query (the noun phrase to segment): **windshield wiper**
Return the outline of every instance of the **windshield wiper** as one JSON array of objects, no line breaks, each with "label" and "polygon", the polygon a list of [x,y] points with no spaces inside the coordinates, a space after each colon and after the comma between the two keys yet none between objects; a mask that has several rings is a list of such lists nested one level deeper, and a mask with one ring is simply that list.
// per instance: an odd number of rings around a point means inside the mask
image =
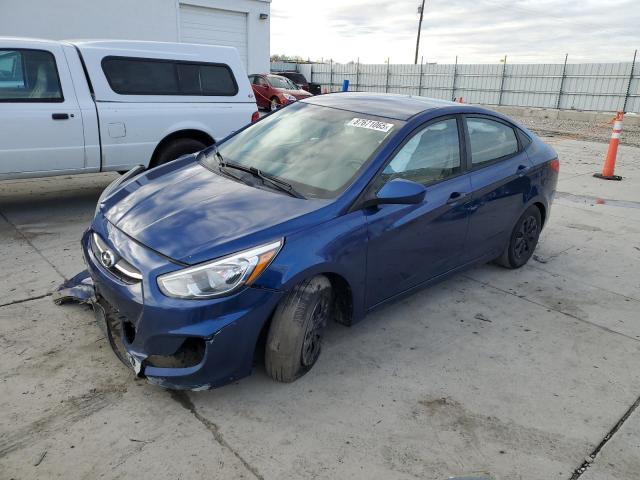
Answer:
[{"label": "windshield wiper", "polygon": [[[232,174],[224,169],[225,165],[225,162],[222,156],[217,149],[217,147],[213,146],[214,153],[218,160],[218,169],[222,175],[234,179],[242,183],[246,183],[243,179],[237,176]],[[213,166],[206,160],[210,160],[210,157],[202,152],[200,152],[197,157],[199,162],[211,170]]]},{"label": "windshield wiper", "polygon": [[264,183],[268,183],[272,186],[296,198],[303,199],[307,199],[303,195],[296,191],[292,185],[280,179],[279,178],[263,172],[261,170],[254,167],[249,167],[233,162],[226,161],[216,148],[214,152],[218,159],[218,164],[220,168],[230,168],[239,170],[251,174],[256,177],[261,179]]}]

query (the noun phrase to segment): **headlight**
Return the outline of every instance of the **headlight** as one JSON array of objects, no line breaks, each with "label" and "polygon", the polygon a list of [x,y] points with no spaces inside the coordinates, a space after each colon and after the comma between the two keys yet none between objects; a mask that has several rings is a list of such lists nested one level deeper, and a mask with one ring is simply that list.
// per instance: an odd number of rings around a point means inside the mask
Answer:
[{"label": "headlight", "polygon": [[226,295],[243,286],[252,284],[268,266],[275,257],[284,242],[281,240],[253,248],[209,262],[175,272],[159,276],[157,282],[160,289],[166,296],[187,299],[195,299],[212,298]]},{"label": "headlight", "polygon": [[96,207],[94,213],[94,217],[96,216],[99,210],[102,203],[116,188],[137,175],[146,168],[142,165],[137,165],[118,178],[117,178],[106,187],[101,194],[97,202]]},{"label": "headlight", "polygon": [[285,92],[284,96],[287,100],[295,102],[297,100],[296,97],[290,94],[286,94]]}]

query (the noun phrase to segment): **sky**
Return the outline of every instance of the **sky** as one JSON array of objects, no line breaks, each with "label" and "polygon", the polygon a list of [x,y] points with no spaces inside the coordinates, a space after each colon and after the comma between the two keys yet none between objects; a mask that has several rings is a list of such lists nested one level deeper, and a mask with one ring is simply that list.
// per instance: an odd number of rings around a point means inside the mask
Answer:
[{"label": "sky", "polygon": [[[562,63],[566,52],[570,62],[604,62],[631,61],[635,49],[640,48],[640,0],[426,0],[419,55],[427,62],[453,63],[457,54],[459,63],[498,63],[506,54],[508,63]],[[271,54],[296,55],[313,60],[332,59],[337,62],[360,61],[364,63],[384,63],[388,57],[392,63],[413,63],[421,0],[271,0]]]}]

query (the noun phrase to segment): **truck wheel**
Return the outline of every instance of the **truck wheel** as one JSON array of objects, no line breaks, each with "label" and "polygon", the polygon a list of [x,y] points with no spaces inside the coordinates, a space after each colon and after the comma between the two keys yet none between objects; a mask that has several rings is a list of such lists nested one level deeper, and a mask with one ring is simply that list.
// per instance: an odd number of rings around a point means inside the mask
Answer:
[{"label": "truck wheel", "polygon": [[509,239],[509,243],[500,257],[495,260],[495,263],[507,268],[514,269],[519,268],[527,263],[536,248],[541,229],[541,216],[540,211],[537,206],[532,205],[525,211],[516,223]]},{"label": "truck wheel", "polygon": [[157,156],[153,166],[158,166],[178,158],[184,155],[200,151],[207,147],[201,141],[190,138],[179,138],[171,141],[161,149]]},{"label": "truck wheel", "polygon": [[322,340],[327,321],[331,314],[332,290],[330,281],[325,276],[316,276],[299,284],[281,300],[274,314],[267,338],[265,353],[265,365],[267,373],[272,379],[281,382],[292,382],[309,371],[319,357]]}]

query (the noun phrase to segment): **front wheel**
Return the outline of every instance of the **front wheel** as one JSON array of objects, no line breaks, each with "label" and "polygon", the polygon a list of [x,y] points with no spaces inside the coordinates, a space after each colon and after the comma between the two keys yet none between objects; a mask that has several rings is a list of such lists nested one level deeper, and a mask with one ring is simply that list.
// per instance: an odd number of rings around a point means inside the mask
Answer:
[{"label": "front wheel", "polygon": [[279,107],[280,109],[280,102],[277,97],[273,97],[270,101],[270,111],[276,111]]},{"label": "front wheel", "polygon": [[516,223],[510,237],[509,243],[502,254],[495,262],[496,263],[507,268],[516,269],[526,264],[532,255],[537,245],[541,229],[541,217],[540,210],[535,206],[530,206],[522,215]]},{"label": "front wheel", "polygon": [[265,356],[265,365],[268,375],[273,379],[280,382],[292,382],[310,370],[319,357],[325,328],[331,314],[332,292],[331,284],[326,277],[320,275],[304,281],[298,285],[282,299],[274,314],[267,338]]}]

